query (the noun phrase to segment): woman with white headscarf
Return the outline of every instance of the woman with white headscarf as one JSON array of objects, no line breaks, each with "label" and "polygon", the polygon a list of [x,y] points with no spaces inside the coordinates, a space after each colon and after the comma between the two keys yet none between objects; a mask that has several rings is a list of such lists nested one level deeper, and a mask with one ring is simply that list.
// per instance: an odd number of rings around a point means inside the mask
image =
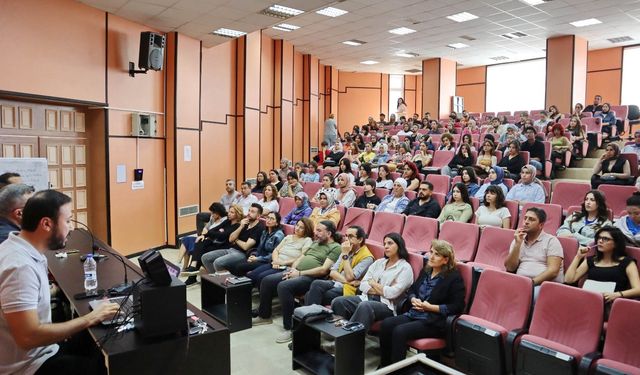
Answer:
[{"label": "woman with white headscarf", "polygon": [[544,187],[541,182],[536,176],[536,169],[532,164],[527,164],[521,168],[519,183],[513,186],[506,195],[506,199],[519,202],[520,204],[528,202],[541,203],[545,203],[546,196]]}]

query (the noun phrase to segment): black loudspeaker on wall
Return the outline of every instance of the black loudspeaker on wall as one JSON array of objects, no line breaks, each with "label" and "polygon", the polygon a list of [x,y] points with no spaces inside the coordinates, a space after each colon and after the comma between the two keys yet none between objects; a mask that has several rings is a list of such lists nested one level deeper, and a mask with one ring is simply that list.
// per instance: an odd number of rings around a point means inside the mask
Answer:
[{"label": "black loudspeaker on wall", "polygon": [[151,70],[155,70],[157,71],[162,70],[164,58],[165,39],[164,35],[152,32],[142,32],[140,39],[139,57],[138,66],[140,69]]}]

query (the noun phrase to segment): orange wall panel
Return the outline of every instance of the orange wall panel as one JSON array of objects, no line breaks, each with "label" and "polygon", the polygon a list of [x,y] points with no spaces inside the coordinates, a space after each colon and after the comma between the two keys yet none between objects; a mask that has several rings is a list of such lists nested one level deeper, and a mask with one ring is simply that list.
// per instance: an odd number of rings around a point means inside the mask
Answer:
[{"label": "orange wall panel", "polygon": [[317,57],[311,56],[310,69],[310,110],[309,115],[310,127],[311,147],[319,147],[321,141],[319,138],[320,125],[319,118],[319,87],[320,83],[319,74],[319,61]]},{"label": "orange wall panel", "polygon": [[178,33],[177,80],[177,101],[176,105],[177,127],[199,129],[200,79],[200,41]]},{"label": "orange wall panel", "polygon": [[140,33],[144,31],[154,31],[143,25],[138,24],[110,14],[109,18],[108,41],[108,99],[110,107],[129,109],[137,111],[143,111],[164,112],[164,72],[150,71],[146,74],[136,74],[134,78],[128,75],[128,65],[129,61],[137,62],[139,49]]},{"label": "orange wall panel", "polygon": [[404,99],[407,105],[407,111],[406,109],[407,116],[412,116],[416,111],[417,104],[416,87],[416,76],[410,75],[404,75]]},{"label": "orange wall panel", "polygon": [[339,78],[338,107],[340,111],[337,117],[337,123],[340,132],[351,131],[354,125],[361,125],[366,124],[369,116],[376,118],[379,113],[380,104],[382,99],[382,75],[379,73],[361,73],[339,72]]},{"label": "orange wall panel", "polygon": [[256,108],[256,109],[260,107],[260,82],[261,44],[262,40],[261,35],[261,31],[257,31],[247,35],[245,48],[246,52],[245,61],[245,107]]},{"label": "orange wall panel", "polygon": [[439,88],[440,66],[440,59],[436,59],[422,60],[422,80],[423,104],[422,106],[423,112],[430,112],[433,118],[438,118],[439,108]]},{"label": "orange wall panel", "polygon": [[[136,138],[109,138],[110,156],[110,188],[111,198],[110,202],[112,238],[112,246],[125,256],[149,248],[165,245],[165,215],[163,202],[164,198],[164,166],[165,140]],[[131,189],[134,168],[144,168],[144,189],[136,190]],[[116,183],[116,167],[121,164],[125,164],[127,172],[127,183]],[[136,149],[138,153],[138,163],[136,166]]]},{"label": "orange wall panel", "polygon": [[282,86],[282,40],[274,40],[274,105],[273,130],[274,141],[273,148],[273,160],[277,163],[281,158],[282,134],[282,122],[281,118],[282,114]]},{"label": "orange wall panel", "polygon": [[380,105],[377,113],[374,114],[374,118],[377,122],[379,118],[379,113],[385,113],[387,121],[389,117],[388,109],[389,105],[389,74],[382,74],[381,81],[381,90]]},{"label": "orange wall panel", "polygon": [[547,39],[547,64],[546,87],[546,100],[545,107],[552,105],[556,105],[560,112],[569,112],[572,108],[571,98],[572,94],[572,80],[574,51],[574,37],[573,35],[559,37]]},{"label": "orange wall panel", "polygon": [[484,83],[486,79],[486,66],[479,66],[477,67],[468,68],[462,69],[458,69],[457,74],[456,85],[462,85],[473,84]]},{"label": "orange wall panel", "polygon": [[[419,115],[421,119],[424,114],[424,112],[422,109],[422,75],[416,75],[416,104],[415,113],[416,111]],[[384,87],[383,89],[383,94],[384,92]],[[387,91],[388,93],[388,89],[387,87]],[[384,103],[384,98],[383,101]]]},{"label": "orange wall panel", "polygon": [[622,65],[623,47],[615,47],[606,49],[594,50],[588,52],[588,61],[587,70],[591,71],[617,69],[622,69]]},{"label": "orange wall panel", "polygon": [[282,135],[282,158],[288,158],[290,161],[293,157],[293,105],[291,102],[283,100],[282,105],[281,129]]},{"label": "orange wall panel", "polygon": [[0,3],[0,49],[3,57],[0,61],[0,89],[9,91],[105,103],[105,52],[106,18],[104,12],[77,2],[68,0],[52,1],[28,0],[5,0]]},{"label": "orange wall panel", "polygon": [[345,72],[339,71],[339,91],[342,92],[346,91],[349,87],[356,87],[360,88],[364,87],[371,88],[380,88],[380,73],[365,73]]},{"label": "orange wall panel", "polygon": [[337,120],[339,115],[338,100],[338,86],[340,74],[337,68],[330,66],[330,79],[331,85],[329,90],[331,98],[330,103],[330,109],[329,113],[333,113]]},{"label": "orange wall panel", "polygon": [[456,90],[456,95],[464,97],[464,108],[470,112],[485,112],[485,84],[474,84],[472,85],[467,85],[457,86]]},{"label": "orange wall panel", "polygon": [[[235,171],[235,166],[232,161],[235,157],[235,118],[229,117],[229,124],[203,123],[202,128],[200,153],[201,151],[201,170],[200,174],[201,182],[201,199],[202,205],[201,210],[206,210],[212,202],[219,201],[220,197],[224,192],[226,178],[233,178]],[[211,155],[215,153],[215,157]]]},{"label": "orange wall panel", "polygon": [[[178,209],[185,206],[199,205],[200,201],[200,187],[199,183],[200,177],[200,143],[198,130],[192,130],[176,129],[177,160],[176,171],[178,184],[177,187],[178,191],[177,204]],[[180,234],[195,231],[195,214],[190,216],[178,217],[178,233]],[[191,160],[188,161],[184,159],[185,147],[191,147]],[[200,207],[200,211],[206,210],[206,208]],[[191,183],[183,183],[189,181]]]},{"label": "orange wall panel", "polygon": [[587,66],[587,50],[588,44],[587,40],[579,37],[575,37],[575,47],[574,54],[573,75],[572,100],[572,109],[576,103],[585,103]]},{"label": "orange wall panel", "polygon": [[236,77],[236,42],[232,41],[214,47],[202,49],[202,95],[201,99],[202,117],[202,121],[213,121],[223,123],[227,122],[226,115],[235,114]]},{"label": "orange wall panel", "polygon": [[441,64],[440,73],[440,98],[439,117],[446,117],[450,111],[451,107],[451,98],[455,95],[456,87],[456,75],[457,65],[454,60],[440,59]]},{"label": "orange wall panel", "polygon": [[294,112],[293,133],[293,160],[299,161],[304,159],[304,140],[309,134],[305,134],[303,122],[303,55],[299,52],[294,52],[294,67],[293,71],[294,89],[294,103],[293,108]]},{"label": "orange wall panel", "polygon": [[603,102],[607,102],[613,105],[619,105],[620,102],[622,74],[621,70],[612,70],[608,71],[591,72],[587,73],[586,104],[591,104],[594,96],[598,94],[602,96]]}]

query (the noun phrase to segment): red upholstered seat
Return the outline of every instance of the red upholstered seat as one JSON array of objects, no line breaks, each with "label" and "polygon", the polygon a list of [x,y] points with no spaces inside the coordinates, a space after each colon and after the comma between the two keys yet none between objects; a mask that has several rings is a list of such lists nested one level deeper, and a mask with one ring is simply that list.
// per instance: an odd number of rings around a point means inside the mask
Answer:
[{"label": "red upholstered seat", "polygon": [[374,213],[372,210],[354,207],[347,209],[343,222],[342,229],[343,235],[349,227],[354,225],[362,227],[367,234],[370,230],[374,215]]},{"label": "red upholstered seat", "polygon": [[480,235],[480,230],[478,225],[451,221],[447,221],[442,224],[438,238],[446,241],[452,244],[455,252],[456,260],[461,261],[473,261],[475,257]]},{"label": "red upholstered seat", "polygon": [[370,233],[369,232],[368,238],[370,241],[375,242],[382,243],[385,235],[392,232],[401,233],[404,226],[405,216],[401,214],[384,212],[377,212],[374,217]]},{"label": "red upholstered seat", "polygon": [[429,249],[431,241],[438,237],[438,226],[439,222],[436,219],[410,215],[406,217],[406,221],[403,229],[402,236],[405,241],[407,249],[412,252],[425,252]]}]

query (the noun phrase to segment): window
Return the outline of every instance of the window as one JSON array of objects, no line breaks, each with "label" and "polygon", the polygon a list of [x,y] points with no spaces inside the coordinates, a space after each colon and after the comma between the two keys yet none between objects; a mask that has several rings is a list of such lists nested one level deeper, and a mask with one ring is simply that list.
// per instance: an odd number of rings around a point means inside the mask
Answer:
[{"label": "window", "polygon": [[387,120],[391,114],[395,114],[397,111],[397,102],[398,98],[403,98],[404,92],[404,75],[393,75],[393,74],[389,76],[389,111],[387,115]]},{"label": "window", "polygon": [[640,105],[640,91],[638,88],[638,84],[640,81],[640,46],[638,47],[624,48],[622,84],[621,103],[623,105]]},{"label": "window", "polygon": [[486,110],[490,112],[528,110],[545,109],[546,62],[545,58],[535,60],[487,66],[486,106]]}]

